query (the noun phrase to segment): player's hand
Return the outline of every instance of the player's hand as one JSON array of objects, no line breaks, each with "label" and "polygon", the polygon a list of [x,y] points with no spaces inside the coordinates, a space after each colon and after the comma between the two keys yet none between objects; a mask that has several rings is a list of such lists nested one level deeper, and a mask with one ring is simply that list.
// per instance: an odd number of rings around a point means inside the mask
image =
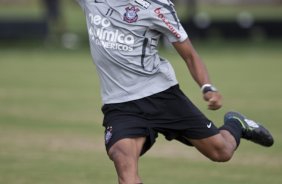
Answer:
[{"label": "player's hand", "polygon": [[218,91],[208,91],[210,92],[206,92],[203,97],[204,97],[204,100],[208,102],[208,109],[212,110],[216,110],[222,107],[222,97]]}]

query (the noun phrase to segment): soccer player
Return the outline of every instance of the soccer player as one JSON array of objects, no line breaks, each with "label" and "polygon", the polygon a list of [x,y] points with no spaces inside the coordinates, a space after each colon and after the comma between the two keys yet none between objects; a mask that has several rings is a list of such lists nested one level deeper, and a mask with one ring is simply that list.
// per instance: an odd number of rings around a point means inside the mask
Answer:
[{"label": "soccer player", "polygon": [[138,173],[138,158],[151,148],[159,134],[164,135],[167,140],[176,140],[196,148],[204,155],[213,161],[222,162],[230,160],[234,152],[239,145],[241,137],[267,147],[273,145],[273,139],[270,133],[261,125],[236,112],[229,112],[225,114],[223,127],[217,128],[185,95],[180,88],[173,69],[169,61],[159,56],[157,46],[161,37],[168,39],[173,45],[185,62],[192,76],[200,87],[209,109],[216,110],[221,107],[221,96],[219,92],[212,84],[205,66],[189,40],[187,34],[180,23],[173,5],[169,0],[78,0],[86,16],[88,30],[92,56],[100,79],[103,104],[102,110],[104,114],[105,144],[109,158],[114,162],[120,184],[135,184],[142,183]]}]

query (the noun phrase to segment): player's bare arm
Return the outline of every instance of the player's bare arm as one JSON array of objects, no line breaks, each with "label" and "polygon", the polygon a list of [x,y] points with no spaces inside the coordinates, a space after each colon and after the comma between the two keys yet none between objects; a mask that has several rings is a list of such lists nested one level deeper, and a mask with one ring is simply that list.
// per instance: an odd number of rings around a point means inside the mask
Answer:
[{"label": "player's bare arm", "polygon": [[[205,85],[206,84],[211,84],[211,81],[209,77],[208,72],[204,64],[194,48],[193,48],[192,44],[189,39],[187,39],[183,42],[177,42],[173,43],[174,46],[177,51],[184,60],[193,78],[198,84],[201,87]],[[222,105],[221,99],[222,99],[221,95],[220,94],[217,90],[211,90],[203,93],[203,97],[208,103],[208,108],[211,110],[215,110],[219,109]]]}]

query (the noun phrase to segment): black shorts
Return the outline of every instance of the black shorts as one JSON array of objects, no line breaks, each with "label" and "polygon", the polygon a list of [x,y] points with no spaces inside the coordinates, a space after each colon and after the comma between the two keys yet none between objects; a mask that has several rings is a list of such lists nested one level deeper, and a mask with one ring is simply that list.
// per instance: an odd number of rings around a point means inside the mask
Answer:
[{"label": "black shorts", "polygon": [[177,140],[187,145],[192,146],[188,139],[203,139],[218,134],[219,131],[215,125],[201,113],[199,109],[190,101],[180,89],[178,85],[176,85],[162,92],[140,99],[123,103],[109,104],[105,104],[102,108],[104,115],[104,120],[103,125],[105,128],[105,143],[107,151],[117,141],[124,138],[145,137],[147,138],[141,154],[144,154],[154,143],[159,133],[163,134],[167,140]]}]

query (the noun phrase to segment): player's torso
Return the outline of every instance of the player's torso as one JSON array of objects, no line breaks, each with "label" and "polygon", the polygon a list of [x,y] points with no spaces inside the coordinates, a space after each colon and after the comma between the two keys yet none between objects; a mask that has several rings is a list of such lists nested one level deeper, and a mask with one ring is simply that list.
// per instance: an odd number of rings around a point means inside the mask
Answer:
[{"label": "player's torso", "polygon": [[[92,49],[96,56],[104,53],[103,57],[111,60],[114,58],[126,67],[133,67],[137,70],[136,66],[142,67],[139,69],[154,70],[156,63],[151,63],[146,69],[145,67],[147,59],[141,57],[147,57],[154,56],[157,52],[156,48],[160,35],[158,31],[152,29],[152,23],[151,19],[152,13],[152,5],[149,1],[143,0],[88,0],[86,6],[85,12],[86,12],[89,36]],[[94,58],[96,64],[99,64],[99,58]]]},{"label": "player's torso", "polygon": [[[78,0],[85,13],[86,17],[92,56],[97,69],[100,80],[103,103],[118,103],[142,98],[162,91],[178,83],[172,67],[167,60],[160,58],[158,54],[157,47],[160,36],[166,36],[171,42],[180,40],[180,36],[179,23],[173,15],[173,9],[167,0]],[[183,38],[187,35],[184,34]]]}]

